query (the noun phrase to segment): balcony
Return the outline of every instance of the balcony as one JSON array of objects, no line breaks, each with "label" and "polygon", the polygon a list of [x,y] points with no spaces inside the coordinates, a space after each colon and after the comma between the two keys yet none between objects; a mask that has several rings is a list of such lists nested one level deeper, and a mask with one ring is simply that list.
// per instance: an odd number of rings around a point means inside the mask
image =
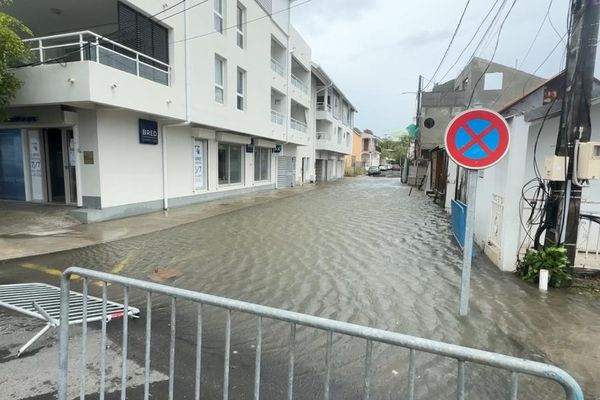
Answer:
[{"label": "balcony", "polygon": [[301,132],[306,132],[307,128],[307,124],[296,119],[292,118],[290,118],[290,128]]},{"label": "balcony", "polygon": [[299,78],[292,74],[291,77],[291,81],[293,86],[298,89],[303,93],[307,95],[308,95],[308,85],[305,83]]},{"label": "balcony", "polygon": [[323,102],[318,102],[317,105],[317,111],[324,111],[331,112],[332,109],[330,104],[326,104]]},{"label": "balcony", "polygon": [[284,69],[281,63],[275,59],[273,58],[271,58],[271,68],[273,72],[282,77],[284,76]]},{"label": "balcony", "polygon": [[275,110],[271,110],[271,122],[276,124],[279,125],[284,125],[285,115]]},{"label": "balcony", "polygon": [[90,61],[111,67],[166,86],[170,86],[170,78],[171,66],[90,31],[79,31],[81,32],[68,33],[23,40],[30,45],[37,62],[42,65],[72,62]]}]

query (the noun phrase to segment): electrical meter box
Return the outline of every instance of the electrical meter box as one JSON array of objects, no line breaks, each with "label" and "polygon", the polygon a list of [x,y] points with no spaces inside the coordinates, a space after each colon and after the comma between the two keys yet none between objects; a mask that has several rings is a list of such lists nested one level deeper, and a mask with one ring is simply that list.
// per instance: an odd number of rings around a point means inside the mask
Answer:
[{"label": "electrical meter box", "polygon": [[600,179],[600,142],[587,142],[579,144],[577,164],[577,175],[579,180],[587,180]]},{"label": "electrical meter box", "polygon": [[544,165],[544,179],[552,181],[564,181],[566,178],[566,173],[568,166],[569,161],[569,157],[553,155],[546,157]]}]

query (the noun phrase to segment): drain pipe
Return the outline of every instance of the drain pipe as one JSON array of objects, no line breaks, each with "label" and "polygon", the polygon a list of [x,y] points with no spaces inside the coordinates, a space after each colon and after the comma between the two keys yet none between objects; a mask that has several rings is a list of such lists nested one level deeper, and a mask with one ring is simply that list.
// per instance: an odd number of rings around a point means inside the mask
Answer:
[{"label": "drain pipe", "polygon": [[188,13],[187,0],[183,0],[183,15],[184,41],[184,63],[185,69],[184,73],[185,91],[185,107],[186,120],[181,123],[165,124],[161,126],[162,152],[162,166],[163,174],[162,178],[163,190],[163,209],[168,211],[168,177],[167,142],[167,127],[191,126],[190,93],[191,91],[189,83],[190,68],[189,67],[189,49],[188,30]]}]

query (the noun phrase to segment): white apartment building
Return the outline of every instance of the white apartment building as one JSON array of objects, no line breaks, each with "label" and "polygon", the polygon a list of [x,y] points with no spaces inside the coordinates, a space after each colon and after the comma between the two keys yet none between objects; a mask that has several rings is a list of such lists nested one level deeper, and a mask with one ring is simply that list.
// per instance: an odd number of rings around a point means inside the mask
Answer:
[{"label": "white apartment building", "polygon": [[[259,190],[270,190],[343,175],[337,164],[351,149],[339,136],[351,131],[354,109],[320,69],[311,64],[311,49],[290,24],[289,0],[224,0],[169,2],[154,0],[53,0],[49,2],[15,2],[1,9],[31,27],[35,37],[27,39],[36,58],[31,65],[17,68],[15,73],[24,83],[9,110],[10,120],[0,123],[0,199],[74,205],[73,215],[85,222],[105,220]],[[326,98],[331,110],[314,110]],[[315,132],[330,132],[326,140]]]}]

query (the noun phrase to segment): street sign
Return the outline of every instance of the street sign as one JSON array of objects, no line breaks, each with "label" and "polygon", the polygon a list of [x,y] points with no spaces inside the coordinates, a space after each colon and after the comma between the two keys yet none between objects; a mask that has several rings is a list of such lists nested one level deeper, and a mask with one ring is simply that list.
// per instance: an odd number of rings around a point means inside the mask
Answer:
[{"label": "street sign", "polygon": [[475,221],[475,209],[478,174],[476,170],[488,168],[499,162],[507,153],[510,141],[509,127],[503,117],[493,111],[484,109],[466,110],[454,118],[447,127],[444,138],[446,150],[449,156],[454,162],[468,170],[467,195],[467,204],[463,253],[463,261],[460,296],[459,316],[464,316],[468,314],[471,266],[473,243],[473,228]]},{"label": "street sign", "polygon": [[477,109],[462,112],[451,121],[446,130],[445,137],[446,150],[451,159],[459,165],[468,169],[484,169],[492,166],[501,160],[508,151],[510,138],[508,125],[502,116],[491,110]]}]

